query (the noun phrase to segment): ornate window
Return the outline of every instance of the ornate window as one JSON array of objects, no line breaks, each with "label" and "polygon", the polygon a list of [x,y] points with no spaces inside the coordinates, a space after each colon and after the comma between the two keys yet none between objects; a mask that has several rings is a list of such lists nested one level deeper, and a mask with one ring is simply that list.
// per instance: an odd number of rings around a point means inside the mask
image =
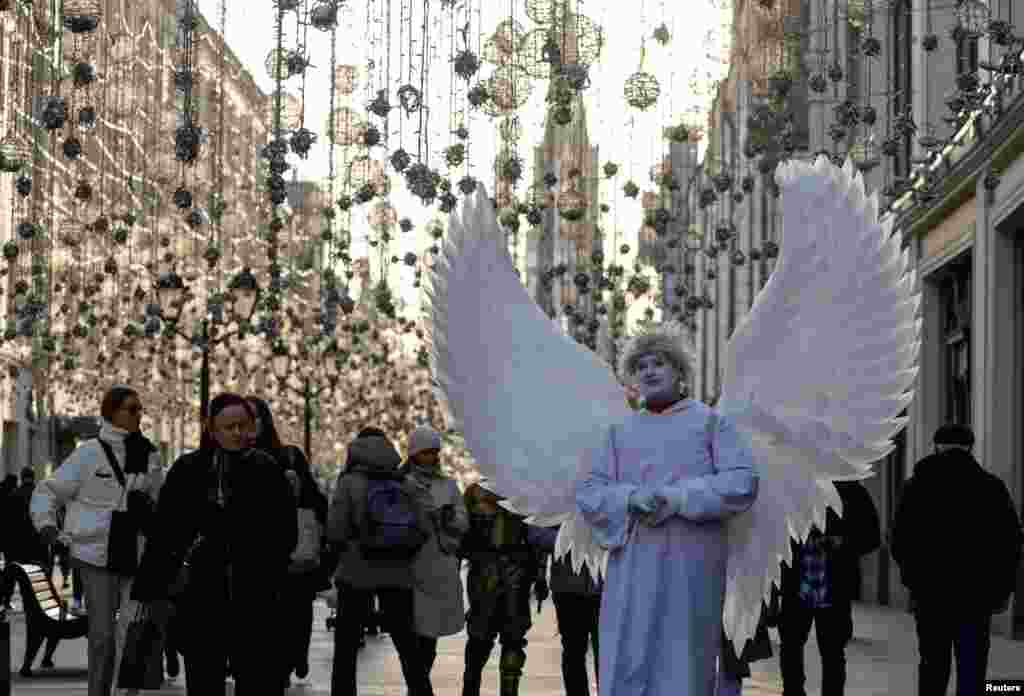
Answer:
[{"label": "ornate window", "polygon": [[970,330],[971,316],[971,256],[968,252],[948,264],[941,282],[945,346],[945,384],[946,398],[945,421],[970,425],[972,421],[971,406],[971,382],[970,378],[971,362]]}]

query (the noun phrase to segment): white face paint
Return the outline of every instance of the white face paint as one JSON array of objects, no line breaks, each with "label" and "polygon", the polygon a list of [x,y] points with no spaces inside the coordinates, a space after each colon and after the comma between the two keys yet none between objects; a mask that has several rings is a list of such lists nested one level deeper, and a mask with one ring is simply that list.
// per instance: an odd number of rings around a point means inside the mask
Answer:
[{"label": "white face paint", "polygon": [[680,396],[680,388],[681,374],[661,353],[643,354],[636,360],[634,376],[641,395],[649,405],[667,403],[677,400]]}]

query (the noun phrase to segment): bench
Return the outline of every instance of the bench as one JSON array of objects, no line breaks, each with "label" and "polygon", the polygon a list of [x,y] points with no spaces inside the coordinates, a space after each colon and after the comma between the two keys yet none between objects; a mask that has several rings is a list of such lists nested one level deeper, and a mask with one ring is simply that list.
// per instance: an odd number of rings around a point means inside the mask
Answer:
[{"label": "bench", "polygon": [[24,661],[20,673],[23,677],[32,677],[32,664],[45,639],[46,647],[41,666],[48,669],[53,667],[52,657],[60,640],[86,637],[88,630],[88,616],[78,617],[69,613],[66,604],[57,591],[49,574],[40,566],[12,562],[7,564],[4,570],[3,582],[10,592],[17,583],[23,603],[27,635]]}]

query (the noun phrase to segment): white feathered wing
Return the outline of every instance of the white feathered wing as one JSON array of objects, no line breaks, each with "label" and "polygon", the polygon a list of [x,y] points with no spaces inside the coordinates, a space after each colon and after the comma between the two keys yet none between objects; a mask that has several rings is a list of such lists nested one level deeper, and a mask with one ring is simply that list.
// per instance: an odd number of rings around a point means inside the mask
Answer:
[{"label": "white feathered wing", "polygon": [[574,486],[585,451],[599,444],[606,428],[625,419],[629,412],[621,387],[606,363],[564,334],[532,300],[514,270],[503,233],[482,185],[474,195],[467,198],[459,215],[452,215],[448,238],[428,289],[428,342],[437,394],[452,420],[450,426],[460,429],[482,475],[488,477],[494,489],[506,498],[506,506],[530,517],[532,522],[549,526],[563,524],[557,548],[563,552],[572,549],[576,568],[586,559],[589,567],[600,568],[607,562],[575,508]]},{"label": "white feathered wing", "polygon": [[794,161],[780,166],[775,177],[782,190],[783,238],[777,268],[727,345],[720,411],[751,439],[760,476],[759,496],[751,510],[729,521],[730,550],[724,617],[725,631],[739,653],[756,628],[762,601],[769,599],[772,583],[780,583],[780,560],[792,564],[790,538],[804,540],[813,524],[823,529],[826,505],[841,513],[841,504],[832,481],[872,476],[871,465],[894,449],[891,440],[907,420],[896,416],[911,402],[919,345],[920,321],[916,319],[920,299],[898,234],[891,233],[891,222],[878,224],[877,195],[866,198],[862,179],[848,163],[841,169],[821,156],[814,165]]}]

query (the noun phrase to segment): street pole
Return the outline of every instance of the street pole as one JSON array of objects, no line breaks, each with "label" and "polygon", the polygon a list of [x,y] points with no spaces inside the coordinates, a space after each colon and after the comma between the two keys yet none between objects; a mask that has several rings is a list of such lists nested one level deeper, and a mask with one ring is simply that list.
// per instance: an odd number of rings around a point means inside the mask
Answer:
[{"label": "street pole", "polygon": [[200,424],[203,424],[207,415],[210,397],[210,387],[209,342],[207,334],[207,323],[204,319],[203,326],[202,361],[200,379]]},{"label": "street pole", "polygon": [[8,620],[6,606],[10,598],[9,593],[13,595],[13,587],[14,579],[11,573],[5,572],[0,575],[0,696],[11,696],[11,626]]},{"label": "street pole", "polygon": [[304,396],[304,449],[307,460],[310,464],[312,463],[311,448],[312,404],[312,397],[310,379],[307,377],[305,381]]}]

